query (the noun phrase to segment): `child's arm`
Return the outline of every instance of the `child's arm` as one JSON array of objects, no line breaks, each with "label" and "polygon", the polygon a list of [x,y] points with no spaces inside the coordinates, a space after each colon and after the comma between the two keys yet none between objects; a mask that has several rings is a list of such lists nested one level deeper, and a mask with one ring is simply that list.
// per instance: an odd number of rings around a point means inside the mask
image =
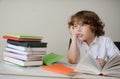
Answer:
[{"label": "child's arm", "polygon": [[68,51],[68,59],[71,64],[76,64],[78,60],[79,54],[78,55],[77,42],[77,37],[75,33],[75,31],[73,27],[72,28],[71,26],[70,31],[72,35],[72,39],[71,37],[72,41],[70,45],[70,47]]}]

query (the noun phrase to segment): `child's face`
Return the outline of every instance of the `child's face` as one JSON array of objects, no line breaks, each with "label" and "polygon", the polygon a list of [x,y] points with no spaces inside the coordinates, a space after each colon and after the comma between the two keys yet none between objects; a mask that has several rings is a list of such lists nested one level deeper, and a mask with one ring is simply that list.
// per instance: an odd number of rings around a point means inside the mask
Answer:
[{"label": "child's face", "polygon": [[92,27],[90,25],[86,24],[82,24],[82,22],[78,22],[80,23],[75,24],[74,29],[78,38],[83,41],[88,41],[93,39],[94,37],[95,39],[95,34],[92,32],[90,27]]}]

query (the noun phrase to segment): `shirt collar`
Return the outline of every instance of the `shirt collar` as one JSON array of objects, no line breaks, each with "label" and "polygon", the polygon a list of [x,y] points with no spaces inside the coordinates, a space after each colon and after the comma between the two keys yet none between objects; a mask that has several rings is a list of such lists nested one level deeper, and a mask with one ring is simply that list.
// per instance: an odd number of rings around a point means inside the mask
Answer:
[{"label": "shirt collar", "polygon": [[98,41],[98,37],[96,36],[92,43],[91,44],[91,45],[97,43]]},{"label": "shirt collar", "polygon": [[[98,38],[97,35],[90,45],[92,45],[98,42]],[[83,40],[81,43],[82,44],[84,44],[82,45],[86,44]]]}]

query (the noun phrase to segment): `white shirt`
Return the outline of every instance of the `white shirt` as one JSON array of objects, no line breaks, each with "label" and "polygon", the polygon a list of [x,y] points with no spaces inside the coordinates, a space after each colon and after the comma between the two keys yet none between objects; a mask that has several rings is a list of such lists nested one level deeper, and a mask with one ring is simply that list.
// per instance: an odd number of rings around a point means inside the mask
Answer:
[{"label": "white shirt", "polygon": [[118,48],[116,46],[111,39],[111,38],[103,36],[98,36],[100,37],[96,37],[92,43],[88,46],[87,43],[84,42],[78,39],[78,43],[76,44],[78,44],[78,48],[80,53],[80,57],[84,57],[86,55],[84,54],[90,53],[93,57],[94,58],[101,58],[107,61],[107,60],[115,54],[117,53],[120,54],[120,52]]}]

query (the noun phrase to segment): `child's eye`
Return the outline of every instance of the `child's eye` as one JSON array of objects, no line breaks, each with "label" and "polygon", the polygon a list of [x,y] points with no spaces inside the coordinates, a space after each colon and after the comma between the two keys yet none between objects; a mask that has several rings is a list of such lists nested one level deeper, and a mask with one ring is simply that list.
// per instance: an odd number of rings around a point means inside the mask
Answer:
[{"label": "child's eye", "polygon": [[86,25],[84,24],[79,25],[82,27]]},{"label": "child's eye", "polygon": [[76,26],[75,26],[73,27],[78,27]]}]

